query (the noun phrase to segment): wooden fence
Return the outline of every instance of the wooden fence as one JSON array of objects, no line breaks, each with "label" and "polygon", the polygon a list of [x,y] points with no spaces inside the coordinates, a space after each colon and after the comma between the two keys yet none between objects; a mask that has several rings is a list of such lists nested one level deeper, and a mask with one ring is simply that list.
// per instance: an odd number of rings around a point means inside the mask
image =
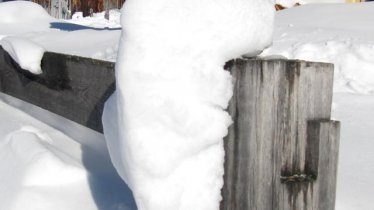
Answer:
[{"label": "wooden fence", "polygon": [[[226,69],[232,73],[235,85],[234,94],[228,109],[234,121],[225,140],[225,171],[221,210],[334,210],[335,199],[340,122],[330,120],[332,99],[333,65],[329,64],[290,60],[238,59],[227,63]],[[23,70],[0,47],[0,92],[7,94],[45,109],[102,133],[101,117],[104,103],[115,88],[114,63],[79,57],[46,52],[42,61],[43,74],[36,76]]]}]

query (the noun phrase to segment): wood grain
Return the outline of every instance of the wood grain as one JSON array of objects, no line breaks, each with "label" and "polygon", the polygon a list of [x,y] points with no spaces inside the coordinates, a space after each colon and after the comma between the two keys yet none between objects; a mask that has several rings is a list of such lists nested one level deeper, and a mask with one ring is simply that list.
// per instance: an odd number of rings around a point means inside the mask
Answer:
[{"label": "wood grain", "polygon": [[[225,141],[225,184],[222,192],[223,200],[221,204],[221,210],[289,210],[314,209],[310,199],[317,192],[313,191],[313,177],[318,176],[307,168],[308,156],[307,125],[308,120],[319,119],[330,119],[332,99],[333,71],[333,65],[322,63],[314,63],[302,61],[274,60],[238,59],[227,64],[227,68],[231,71],[235,86],[233,98],[230,103],[229,111],[234,120],[233,124],[229,129],[229,134]],[[297,183],[282,183],[281,178],[287,177],[291,179],[299,176]]]},{"label": "wood grain", "polygon": [[101,118],[104,104],[108,97],[114,92],[115,86],[114,63],[79,57],[48,52],[45,53],[42,62],[42,69],[43,73],[40,75],[34,75],[20,68],[18,64],[0,47],[0,91],[4,93],[35,105],[71,120],[99,132],[102,132],[102,127]]}]

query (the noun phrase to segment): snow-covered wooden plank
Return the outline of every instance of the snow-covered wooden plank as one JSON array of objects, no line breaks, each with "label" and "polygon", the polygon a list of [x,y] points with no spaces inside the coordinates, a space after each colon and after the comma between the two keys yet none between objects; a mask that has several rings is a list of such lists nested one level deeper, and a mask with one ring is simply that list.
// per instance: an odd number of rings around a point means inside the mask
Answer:
[{"label": "snow-covered wooden plank", "polygon": [[114,63],[68,55],[46,52],[43,57],[41,66],[43,73],[40,75],[34,75],[27,71],[22,70],[16,62],[0,47],[0,92],[7,94],[40,107],[99,132],[102,132],[102,128],[101,117],[104,104],[108,97],[113,93],[115,88]]},{"label": "snow-covered wooden plank", "polygon": [[[309,196],[315,193],[308,186],[312,184],[317,174],[311,173],[307,167],[308,159],[307,154],[310,147],[307,143],[307,121],[314,119],[330,119],[332,99],[333,73],[333,64],[315,63],[300,61],[275,60],[239,59],[228,63],[227,68],[232,72],[235,86],[233,99],[230,104],[229,111],[234,121],[233,125],[229,128],[229,133],[225,142],[226,160],[225,167],[225,185],[222,191],[223,201],[221,205],[221,210],[253,210],[257,209],[270,210],[313,209],[312,203],[307,203]],[[284,177],[299,177],[299,182],[293,185],[284,182]],[[331,178],[336,179],[336,175]]]}]

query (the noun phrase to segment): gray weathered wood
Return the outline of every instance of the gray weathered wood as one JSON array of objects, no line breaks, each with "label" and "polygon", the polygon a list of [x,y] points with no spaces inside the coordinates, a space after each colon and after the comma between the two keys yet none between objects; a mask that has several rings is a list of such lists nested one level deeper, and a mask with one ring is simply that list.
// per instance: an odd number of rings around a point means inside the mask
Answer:
[{"label": "gray weathered wood", "polygon": [[99,132],[102,132],[102,126],[101,119],[104,103],[114,91],[115,87],[114,63],[68,55],[46,52],[43,57],[41,66],[43,71],[42,75],[34,75],[20,68],[18,64],[0,47],[0,92],[4,93],[35,105],[78,123]]},{"label": "gray weathered wood", "polygon": [[340,132],[340,123],[336,121],[320,120],[313,121],[308,121],[307,134],[308,138],[307,153],[307,168],[317,175],[316,182],[312,185],[310,185],[312,194],[311,199],[313,203],[312,209],[335,209],[336,183],[338,157],[338,153]]},{"label": "gray weathered wood", "polygon": [[[309,169],[307,165],[310,157],[307,156],[310,145],[307,140],[307,121],[314,119],[330,119],[332,99],[333,68],[331,64],[281,60],[238,59],[226,65],[233,75],[235,87],[233,98],[230,103],[229,111],[235,122],[229,129],[229,134],[225,141],[225,183],[222,192],[223,200],[221,204],[221,210],[288,210],[315,209],[310,200],[317,192],[313,192],[313,183],[315,178],[320,176]],[[297,183],[290,184],[285,178],[297,180]],[[332,176],[333,180],[337,176]]]}]

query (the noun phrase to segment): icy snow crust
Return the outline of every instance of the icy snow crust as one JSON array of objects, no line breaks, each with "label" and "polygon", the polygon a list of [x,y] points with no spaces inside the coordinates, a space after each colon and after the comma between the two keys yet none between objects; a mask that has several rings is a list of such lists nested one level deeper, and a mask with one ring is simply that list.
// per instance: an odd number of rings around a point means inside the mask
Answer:
[{"label": "icy snow crust", "polygon": [[128,0],[122,10],[122,35],[116,67],[116,77],[117,91],[106,104],[103,120],[104,130],[112,160],[119,173],[133,191],[139,210],[217,210],[221,199],[220,190],[223,184],[223,162],[224,158],[223,139],[231,122],[230,116],[224,111],[232,94],[232,83],[230,74],[222,68],[226,61],[244,54],[254,54],[260,52],[271,43],[274,11],[273,0],[237,0],[233,1],[221,0],[160,1]]}]

